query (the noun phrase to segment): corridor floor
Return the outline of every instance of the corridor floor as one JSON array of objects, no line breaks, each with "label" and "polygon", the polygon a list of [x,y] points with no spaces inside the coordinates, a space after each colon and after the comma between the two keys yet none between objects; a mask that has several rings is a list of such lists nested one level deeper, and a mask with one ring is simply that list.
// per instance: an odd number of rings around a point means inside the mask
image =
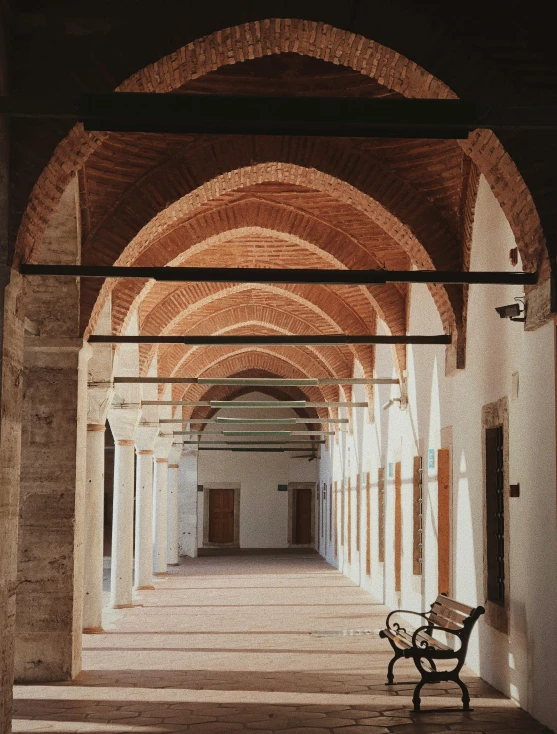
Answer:
[{"label": "corridor floor", "polygon": [[[383,626],[387,610],[316,555],[274,555],[207,557],[185,561],[168,576],[158,579],[156,591],[142,591],[135,608],[109,612],[105,634],[84,636],[83,672],[75,681],[65,684],[16,686],[14,732],[160,733],[173,732],[233,732],[298,734],[395,734],[445,732],[473,734],[477,732],[549,732],[520,709],[478,678],[467,675],[474,712],[411,713],[412,684],[384,687],[390,647],[373,632]],[[456,706],[460,703],[456,688],[422,690],[424,708]],[[403,660],[398,669],[399,681],[416,680],[414,666]]]}]

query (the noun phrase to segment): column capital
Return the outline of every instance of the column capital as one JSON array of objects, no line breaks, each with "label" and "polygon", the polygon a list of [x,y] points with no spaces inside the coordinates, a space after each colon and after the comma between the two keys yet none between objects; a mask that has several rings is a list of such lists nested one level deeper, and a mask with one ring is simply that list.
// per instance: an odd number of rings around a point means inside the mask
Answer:
[{"label": "column capital", "polygon": [[172,444],[168,455],[169,461],[173,465],[177,466],[181,455],[183,445],[180,441],[180,443],[174,443]]},{"label": "column capital", "polygon": [[108,411],[107,417],[115,440],[124,440],[131,441],[133,446],[139,420],[141,417],[141,409],[135,406],[128,408],[117,408],[111,407]]},{"label": "column capital", "polygon": [[89,423],[87,425],[87,431],[94,432],[105,432],[106,428],[105,424],[101,424]]},{"label": "column capital", "polygon": [[139,449],[139,451],[136,447],[136,455],[154,455],[154,450],[147,450]]},{"label": "column capital", "polygon": [[133,440],[121,439],[117,439],[115,443],[119,446],[134,446],[134,442]]},{"label": "column capital", "polygon": [[155,461],[157,463],[168,463],[168,459],[166,458],[156,458]]},{"label": "column capital", "polygon": [[169,464],[168,467],[170,469],[177,469],[179,468],[179,464]]},{"label": "column capital", "polygon": [[155,455],[157,459],[162,458],[167,460],[171,449],[174,437],[172,433],[168,434],[160,434],[157,438],[155,442]]},{"label": "column capital", "polygon": [[154,449],[155,443],[160,431],[159,427],[153,427],[143,426],[141,422],[138,426],[135,438],[136,451],[151,451]]}]

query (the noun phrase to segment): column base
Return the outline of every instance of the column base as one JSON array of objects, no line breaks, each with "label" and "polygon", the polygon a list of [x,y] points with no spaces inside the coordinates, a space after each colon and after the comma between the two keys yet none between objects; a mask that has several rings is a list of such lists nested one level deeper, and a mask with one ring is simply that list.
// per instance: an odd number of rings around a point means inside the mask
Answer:
[{"label": "column base", "polygon": [[155,590],[155,587],[151,585],[147,585],[143,586],[137,586],[133,587],[134,591],[149,590]]},{"label": "column base", "polygon": [[111,608],[115,609],[119,609],[132,608],[136,606],[138,606],[132,603],[128,604],[114,605],[111,605]]},{"label": "column base", "polygon": [[155,572],[153,575],[157,577],[162,577],[170,575],[166,571],[164,572]]},{"label": "column base", "polygon": [[88,628],[83,628],[82,633],[83,634],[104,634],[105,630],[101,627],[90,627]]}]

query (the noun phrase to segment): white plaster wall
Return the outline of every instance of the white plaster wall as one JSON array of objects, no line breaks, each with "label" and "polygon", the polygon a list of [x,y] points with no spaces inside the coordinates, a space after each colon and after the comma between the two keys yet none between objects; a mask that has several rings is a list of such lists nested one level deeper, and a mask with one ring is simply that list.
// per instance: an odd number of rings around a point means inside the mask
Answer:
[{"label": "white plaster wall", "polygon": [[[241,484],[240,501],[240,548],[288,548],[288,491],[278,491],[278,485],[293,482],[318,482],[318,462],[305,459],[291,459],[292,455],[308,454],[306,449],[291,453],[277,453],[206,451],[199,451],[198,480],[199,484],[237,483]],[[244,411],[222,409],[216,414],[225,417],[297,417],[293,411],[288,409],[261,410],[249,409]],[[259,424],[238,424],[225,427],[229,430],[271,430],[278,429],[307,430],[305,423],[292,426],[278,426]],[[203,492],[198,494],[198,546],[203,547]],[[244,400],[269,400],[268,396],[255,392],[240,398]],[[210,431],[220,430],[220,426],[209,423]],[[223,440],[223,435],[214,435],[213,439]],[[248,437],[243,440],[256,440],[258,437]],[[268,440],[281,440],[270,436]]]},{"label": "white plaster wall", "polygon": [[[364,411],[354,411],[353,435],[346,434],[346,447],[334,443],[321,464],[321,482],[372,470],[371,508],[367,508],[363,491],[362,514],[370,516],[372,539],[372,577],[365,576],[365,533],[362,529],[361,566],[355,558],[349,568],[341,548],[337,559],[331,543],[327,550],[326,559],[391,607],[426,609],[437,594],[437,468],[428,468],[428,450],[443,446],[442,434],[449,435],[452,463],[452,594],[470,605],[484,603],[483,566],[483,488],[481,407],[506,396],[509,402],[510,483],[521,483],[521,498],[510,498],[510,576],[507,587],[510,598],[510,627],[508,636],[496,631],[482,619],[472,640],[467,661],[470,667],[553,729],[557,729],[557,665],[557,638],[554,633],[557,616],[557,525],[556,518],[554,336],[552,324],[533,332],[525,332],[522,324],[500,319],[494,307],[511,303],[522,290],[513,286],[472,286],[469,292],[466,368],[446,378],[444,346],[416,346],[408,348],[408,409],[402,412],[396,405],[385,411],[380,408],[389,397],[399,396],[398,386],[375,387],[375,424],[370,424]],[[512,270],[507,253],[515,244],[510,227],[483,177],[479,188],[472,247],[471,270]],[[412,464],[415,454],[424,457],[424,576],[412,575]],[[427,286],[412,287],[408,331],[415,334],[441,333],[443,328]],[[401,595],[394,591],[394,478],[388,478],[388,465],[402,461],[403,554]],[[378,561],[377,466],[386,467],[385,569]],[[394,375],[389,347],[376,347],[376,376]],[[519,372],[519,396],[515,401],[511,396],[512,373]],[[363,388],[354,389],[354,399],[363,399]]]}]

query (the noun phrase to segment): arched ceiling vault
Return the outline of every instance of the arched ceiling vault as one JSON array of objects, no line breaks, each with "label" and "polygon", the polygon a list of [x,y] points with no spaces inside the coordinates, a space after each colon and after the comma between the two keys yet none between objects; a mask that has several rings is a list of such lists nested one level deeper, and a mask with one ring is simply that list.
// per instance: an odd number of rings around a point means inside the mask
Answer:
[{"label": "arched ceiling vault", "polygon": [[[481,131],[465,141],[328,139],[324,138],[180,135],[85,134],[78,125],[58,147],[33,192],[19,230],[17,258],[40,261],[49,254],[42,247],[44,228],[70,176],[79,171],[83,232],[82,264],[225,266],[352,268],[425,269],[459,270],[468,268],[470,235],[478,170],[486,175],[512,225],[526,268],[535,268],[541,262],[544,240],[536,210],[517,169],[495,136]],[[446,85],[392,50],[363,37],[309,21],[266,20],[226,29],[194,42],[127,79],[120,87],[121,91],[251,93],[267,92],[311,94],[327,88],[332,95],[395,96],[446,98],[457,96]],[[83,327],[86,334],[94,332],[99,314],[111,298],[114,330],[121,333],[137,312],[141,334],[245,333],[257,326],[261,333],[372,333],[378,315],[393,334],[406,333],[407,288],[398,286],[335,289],[323,286],[239,287],[205,284],[173,284],[131,281],[107,281],[99,291],[99,281],[81,281]],[[373,348],[359,347],[330,349],[288,348],[252,351],[265,363],[285,355],[336,376],[353,375],[354,358],[360,361],[367,377],[373,373]],[[236,352],[220,348],[187,349],[179,345],[158,349],[159,374],[201,373]],[[466,293],[462,287],[430,287],[445,330],[458,334],[461,355],[465,331]],[[155,349],[140,348],[142,370],[149,368]],[[405,348],[396,349],[398,374],[405,368]],[[199,387],[191,385],[183,393],[197,394]],[[331,78],[351,80],[331,86]]]},{"label": "arched ceiling vault", "polygon": [[[183,347],[172,347],[162,358],[159,368],[171,376],[221,377],[243,373],[247,370],[271,370],[275,376],[286,378],[316,378],[351,377],[347,365],[337,371],[336,366],[331,364],[316,350],[293,347],[262,347],[246,346],[230,348],[226,351],[219,347],[210,347],[185,356]],[[340,398],[338,386],[321,386],[317,389],[323,397],[316,399],[336,401]],[[173,386],[172,395],[175,400],[189,399],[194,400],[191,396],[190,387],[178,384]]]},{"label": "arched ceiling vault", "polygon": [[[221,30],[192,42],[136,73],[120,85],[119,89],[125,91],[183,91],[185,86],[204,76],[204,81],[221,68],[238,66],[238,62],[254,63],[264,57],[288,54],[329,62],[370,80],[367,88],[356,90],[352,84],[332,91],[333,94],[360,93],[376,96],[393,92],[403,96],[444,98],[457,96],[444,83],[396,51],[350,31],[344,31],[326,24],[297,19],[269,19],[250,22]],[[496,137],[489,133],[481,132],[460,144],[464,151],[471,156],[488,179],[506,212],[518,242],[524,262],[531,266],[539,263],[543,250],[544,238],[534,205],[528,202],[529,193],[518,171]],[[72,173],[78,170],[105,139],[104,135],[87,134],[77,125],[56,150],[50,162],[34,188],[18,234],[17,257],[29,258],[34,249],[37,257],[45,226]],[[515,204],[522,199],[527,207],[526,211]],[[272,88],[272,81],[267,79],[266,89]]]},{"label": "arched ceiling vault", "polygon": [[[257,392],[276,400],[296,400],[319,401],[316,389],[292,387],[262,387],[204,386],[196,386],[201,390],[195,400],[209,401],[218,400],[235,400],[252,393]],[[293,411],[300,417],[308,419],[308,423],[314,424],[316,430],[320,429],[320,418],[327,419],[327,409],[311,408],[297,408]],[[193,425],[197,419],[214,417],[219,411],[209,407],[199,407],[191,408],[183,407],[183,420],[190,420]],[[266,371],[250,370],[243,372],[241,376],[266,376],[270,374]],[[203,428],[205,424],[197,424],[198,428]]]}]

